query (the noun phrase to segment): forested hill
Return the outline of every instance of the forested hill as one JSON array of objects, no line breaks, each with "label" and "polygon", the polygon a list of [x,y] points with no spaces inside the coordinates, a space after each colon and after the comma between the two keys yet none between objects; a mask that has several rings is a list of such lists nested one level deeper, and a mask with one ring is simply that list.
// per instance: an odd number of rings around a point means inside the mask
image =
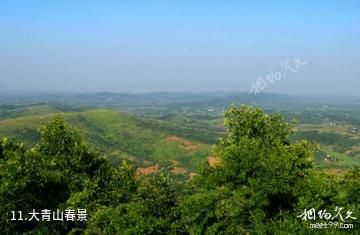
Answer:
[{"label": "forested hill", "polygon": [[80,94],[40,94],[0,94],[0,135],[9,136],[28,144],[35,142],[39,136],[36,130],[41,122],[57,114],[61,114],[67,122],[79,129],[90,144],[91,148],[100,152],[116,165],[123,159],[128,159],[141,168],[153,167],[157,164],[162,165],[158,168],[170,168],[175,167],[168,162],[181,162],[177,167],[186,168],[186,177],[210,154],[211,148],[223,134],[225,129],[223,125],[223,112],[232,104],[236,105],[245,103],[262,107],[269,113],[281,112],[289,122],[294,118],[297,124],[298,132],[290,138],[293,141],[305,138],[320,144],[320,148],[315,157],[315,166],[335,174],[343,174],[352,167],[360,165],[360,103],[358,98],[330,97],[309,97],[268,94],[250,95],[243,93],[207,92],[209,93],[159,93],[137,94],[100,93]]},{"label": "forested hill", "polygon": [[[66,122],[78,128],[80,132],[85,138],[91,149],[98,152],[103,155],[116,165],[120,163],[123,159],[129,160],[139,167],[149,167],[156,164],[166,167],[171,165],[171,162],[178,161],[177,167],[186,168],[187,175],[199,165],[210,153],[212,144],[216,142],[220,135],[221,128],[213,128],[195,121],[184,125],[181,122],[171,121],[164,119],[143,118],[123,112],[112,110],[88,110],[80,112],[69,112],[60,114]],[[40,137],[37,130],[41,123],[51,120],[57,113],[46,113],[41,115],[27,115],[23,117],[8,119],[0,121],[0,135],[25,143],[25,146],[30,146],[36,143]]]},{"label": "forested hill", "polygon": [[[141,175],[131,163],[124,161],[115,166],[105,159],[103,154],[92,151],[91,145],[84,140],[81,133],[67,124],[67,122],[91,121],[93,130],[99,128],[98,123],[104,122],[109,123],[98,131],[111,140],[116,133],[116,127],[128,130],[144,132],[159,137],[159,141],[177,142],[180,138],[143,128],[141,122],[134,121],[131,116],[116,112],[111,115],[106,111],[99,110],[53,117],[47,116],[37,116],[1,121],[2,127],[16,125],[20,129],[23,121],[35,123],[41,120],[45,122],[39,129],[39,134],[27,146],[3,137],[0,142],[0,234],[151,234],[276,234],[280,232],[286,234],[308,234],[313,231],[307,210],[323,211],[335,215],[341,207],[344,217],[335,216],[331,219],[332,223],[347,224],[347,229],[330,230],[330,234],[359,233],[360,224],[357,219],[360,209],[360,168],[354,168],[343,176],[337,176],[321,174],[312,164],[317,145],[305,140],[290,141],[290,138],[296,130],[294,125],[285,121],[280,114],[268,114],[259,109],[244,106],[240,108],[232,107],[225,114],[226,133],[213,149],[213,153],[218,157],[216,162],[203,162],[189,180],[179,178],[165,172]],[[46,222],[28,219],[28,213],[47,209],[64,211],[70,208],[75,209],[79,208],[86,209],[87,221],[75,221],[69,220]],[[23,211],[25,220],[11,220],[11,211]],[[317,230],[317,234],[329,234],[329,230]],[[122,139],[137,140],[129,134]],[[115,122],[111,116],[122,120],[122,124]],[[121,145],[124,150],[128,146]]]}]

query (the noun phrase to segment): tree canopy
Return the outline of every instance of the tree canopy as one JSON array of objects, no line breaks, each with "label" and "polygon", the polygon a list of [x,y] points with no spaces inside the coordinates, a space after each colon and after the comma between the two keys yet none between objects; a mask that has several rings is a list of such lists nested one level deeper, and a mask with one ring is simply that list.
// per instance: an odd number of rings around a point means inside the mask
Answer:
[{"label": "tree canopy", "polygon": [[[0,234],[195,234],[310,234],[308,223],[298,218],[305,208],[325,209],[329,210],[339,206],[358,212],[360,203],[360,172],[357,168],[343,178],[321,174],[313,168],[312,159],[318,145],[304,140],[290,142],[290,137],[296,130],[293,123],[287,123],[280,114],[267,114],[262,110],[242,105],[240,108],[232,107],[225,113],[225,122],[227,133],[214,148],[214,154],[219,157],[219,164],[210,166],[205,160],[199,168],[197,177],[184,181],[162,173],[140,176],[136,174],[136,169],[124,161],[119,167],[115,168],[97,154],[85,143],[79,131],[67,125],[59,115],[39,129],[41,138],[38,144],[27,149],[21,144],[2,137],[0,144]],[[64,210],[68,208],[86,208],[89,216],[87,222],[63,222],[11,221],[10,211],[29,212],[33,210],[56,209]],[[329,234],[328,230],[318,230],[319,234]],[[359,224],[355,222],[354,230],[358,229]],[[342,232],[333,230],[329,232],[336,234]]]}]

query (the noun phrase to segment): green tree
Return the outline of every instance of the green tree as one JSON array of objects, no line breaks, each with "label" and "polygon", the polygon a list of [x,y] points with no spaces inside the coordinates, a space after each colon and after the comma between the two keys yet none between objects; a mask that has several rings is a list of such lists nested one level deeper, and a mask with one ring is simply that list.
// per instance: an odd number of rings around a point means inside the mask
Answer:
[{"label": "green tree", "polygon": [[[317,146],[306,141],[290,142],[289,138],[295,131],[294,124],[285,122],[280,114],[274,114],[268,115],[259,109],[243,106],[239,109],[232,107],[225,113],[225,124],[228,128],[228,135],[222,139],[218,145],[214,147],[214,151],[220,158],[220,164],[214,167],[206,166],[201,168],[201,175],[198,179],[199,185],[204,185],[208,190],[222,192],[221,200],[214,201],[210,209],[209,213],[213,214],[210,225],[212,230],[208,234],[216,234],[220,232],[227,234],[254,232],[260,234],[271,234],[272,221],[282,222],[290,218],[295,221],[295,208],[301,197],[299,190],[305,179],[310,175],[312,166],[312,155]],[[200,213],[203,207],[196,206],[196,200],[188,211],[194,210],[194,213]],[[197,226],[194,222],[186,225],[190,227]],[[202,233],[210,229],[203,226]],[[198,231],[191,234],[198,234]],[[213,193],[209,195],[218,195]]]},{"label": "green tree", "polygon": [[83,189],[85,182],[89,182],[97,173],[106,162],[90,152],[84,143],[79,133],[74,129],[66,125],[60,117],[56,117],[51,121],[40,128],[41,142],[31,149],[25,149],[22,144],[14,143],[5,138],[0,141],[0,201],[1,205],[0,210],[0,234],[12,234],[30,232],[37,232],[45,234],[60,234],[70,230],[75,224],[57,223],[38,223],[35,221],[30,222],[10,221],[11,218],[9,214],[12,211],[23,211],[24,215],[35,210],[39,211],[45,209],[65,209],[67,200],[70,198],[71,194]]},{"label": "green tree", "polygon": [[[136,175],[136,169],[125,161],[116,168],[109,165],[105,159],[92,152],[83,140],[79,131],[67,125],[62,118],[58,116],[40,128],[40,143],[27,150],[23,144],[13,142],[6,138],[0,139],[0,234],[159,234],[309,234],[308,224],[297,218],[306,208],[329,209],[340,206],[355,213],[359,211],[360,169],[355,169],[343,178],[321,174],[312,168],[312,160],[316,145],[304,140],[290,141],[295,131],[294,123],[287,123],[280,114],[267,114],[262,110],[245,106],[239,108],[231,107],[224,115],[228,133],[214,148],[214,153],[220,157],[220,163],[214,166],[204,163],[199,169],[199,175],[188,181],[181,181],[162,173],[143,176]],[[73,222],[65,223],[45,223],[10,221],[12,211],[30,212],[34,209],[58,209],[63,210],[67,208],[86,208],[90,217],[87,223]],[[318,234],[337,234],[341,232],[319,230]],[[355,227],[360,225],[355,221]]]},{"label": "green tree", "polygon": [[124,201],[116,204],[100,208],[95,214],[90,222],[85,234],[172,234],[182,234],[182,228],[175,222],[179,220],[177,210],[177,206],[178,198],[190,191],[183,183],[179,182],[164,174],[154,174],[139,178],[137,190],[133,196],[129,201]]}]

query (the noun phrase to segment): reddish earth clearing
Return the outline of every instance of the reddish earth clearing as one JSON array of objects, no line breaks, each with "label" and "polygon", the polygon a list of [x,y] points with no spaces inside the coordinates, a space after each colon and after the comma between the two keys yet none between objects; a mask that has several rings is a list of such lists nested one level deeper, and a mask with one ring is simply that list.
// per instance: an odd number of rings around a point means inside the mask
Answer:
[{"label": "reddish earth clearing", "polygon": [[178,175],[184,175],[186,173],[186,169],[181,167],[174,167],[171,171],[171,173]]},{"label": "reddish earth clearing", "polygon": [[179,138],[181,137],[173,136],[167,136],[166,138],[166,142],[170,143],[179,142],[183,140],[184,139]]},{"label": "reddish earth clearing", "polygon": [[141,175],[145,175],[158,172],[159,170],[159,166],[157,163],[156,165],[144,168],[139,168],[137,169],[137,173]]},{"label": "reddish earth clearing", "polygon": [[195,144],[185,139],[175,136],[167,136],[165,140],[168,143],[179,143],[185,150],[190,151],[197,150],[203,147],[199,144]]},{"label": "reddish earth clearing", "polygon": [[174,166],[179,165],[180,162],[177,160],[170,160],[170,161]]},{"label": "reddish earth clearing", "polygon": [[212,167],[219,165],[221,162],[220,158],[216,156],[208,156],[207,159],[208,164]]}]

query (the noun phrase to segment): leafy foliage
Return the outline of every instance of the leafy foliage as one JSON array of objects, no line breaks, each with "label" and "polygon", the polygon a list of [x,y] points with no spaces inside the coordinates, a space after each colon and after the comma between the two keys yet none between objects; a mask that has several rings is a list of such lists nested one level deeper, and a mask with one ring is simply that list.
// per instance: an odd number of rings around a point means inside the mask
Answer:
[{"label": "leafy foliage", "polygon": [[[190,180],[180,180],[162,173],[141,176],[137,175],[134,167],[124,161],[117,167],[111,166],[107,161],[91,151],[77,130],[68,126],[60,116],[55,118],[40,128],[40,140],[38,144],[28,149],[22,144],[12,142],[5,138],[0,140],[0,234],[202,234],[310,234],[309,225],[296,217],[306,208],[329,209],[340,206],[350,209],[357,213],[359,209],[360,169],[355,169],[342,179],[320,174],[314,170],[312,161],[317,145],[304,140],[289,141],[295,130],[293,124],[285,122],[280,114],[267,114],[259,109],[243,106],[239,108],[232,107],[225,113],[225,123],[227,127],[227,134],[214,148],[214,152],[219,158],[219,164],[211,166],[206,162],[199,167],[198,175]],[[62,210],[68,208],[86,208],[89,215],[88,222],[65,222],[53,223],[10,221],[9,211],[27,211],[47,209]]]}]

